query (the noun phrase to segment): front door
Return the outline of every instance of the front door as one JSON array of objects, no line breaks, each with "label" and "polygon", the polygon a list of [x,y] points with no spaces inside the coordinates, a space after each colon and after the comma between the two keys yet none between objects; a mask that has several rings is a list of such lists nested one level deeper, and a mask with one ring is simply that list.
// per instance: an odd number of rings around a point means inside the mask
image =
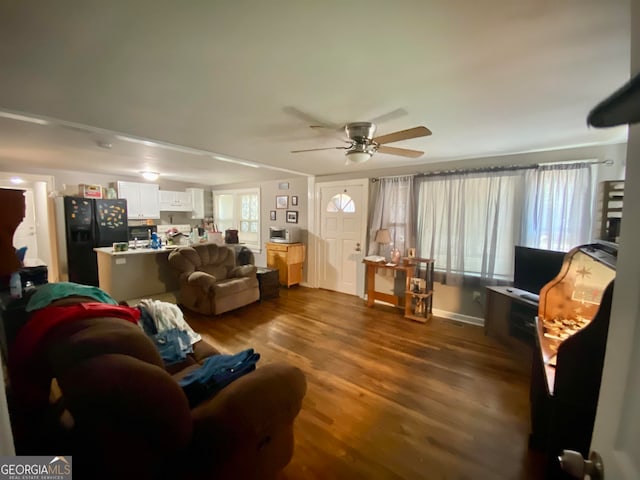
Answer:
[{"label": "front door", "polygon": [[368,183],[366,179],[318,184],[319,211],[320,227],[318,247],[318,259],[319,287],[331,290],[354,295],[362,295],[364,286],[364,275],[362,267],[362,261],[366,235],[367,201]]}]

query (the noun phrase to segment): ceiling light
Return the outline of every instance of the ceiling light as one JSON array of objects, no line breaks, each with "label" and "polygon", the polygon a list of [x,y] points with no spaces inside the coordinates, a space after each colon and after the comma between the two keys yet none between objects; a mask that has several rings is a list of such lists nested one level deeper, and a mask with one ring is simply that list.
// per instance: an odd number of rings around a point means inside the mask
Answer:
[{"label": "ceiling light", "polygon": [[160,174],[158,172],[146,171],[142,171],[141,174],[145,180],[154,181],[158,179]]},{"label": "ceiling light", "polygon": [[18,185],[24,183],[24,181],[22,178],[18,177],[12,177],[10,180],[11,183],[15,185]]},{"label": "ceiling light", "polygon": [[349,151],[345,154],[347,157],[347,164],[355,164],[362,163],[367,161],[372,157],[372,153],[368,152],[356,151]]}]

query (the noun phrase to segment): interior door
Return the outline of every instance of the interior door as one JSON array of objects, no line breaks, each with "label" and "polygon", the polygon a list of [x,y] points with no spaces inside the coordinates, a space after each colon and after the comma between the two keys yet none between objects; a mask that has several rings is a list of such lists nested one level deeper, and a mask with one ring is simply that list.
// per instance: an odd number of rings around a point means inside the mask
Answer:
[{"label": "interior door", "polygon": [[591,448],[602,456],[606,479],[629,480],[640,478],[640,372],[640,278],[640,257],[637,250],[637,242],[640,237],[640,222],[636,221],[640,203],[640,125],[630,127],[623,213],[614,293],[605,360],[597,414]]},{"label": "interior door", "polygon": [[[640,275],[640,257],[637,244],[640,237],[640,223],[637,219],[640,208],[640,122],[630,126],[628,132],[625,191],[613,301],[599,401],[591,448],[602,456],[606,479],[632,480],[640,478],[640,372]],[[640,15],[640,0],[631,0],[631,71],[635,74],[640,73]]]},{"label": "interior door", "polygon": [[368,184],[367,179],[318,184],[319,192],[320,227],[318,247],[318,257],[319,287],[352,295],[361,294],[364,282],[363,278],[362,261],[366,235],[367,191]]}]

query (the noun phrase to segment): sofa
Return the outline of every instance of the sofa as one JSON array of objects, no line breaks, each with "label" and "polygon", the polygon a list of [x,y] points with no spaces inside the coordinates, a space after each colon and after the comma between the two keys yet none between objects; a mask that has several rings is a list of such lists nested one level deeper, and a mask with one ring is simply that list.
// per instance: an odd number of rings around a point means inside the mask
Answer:
[{"label": "sofa", "polygon": [[[77,319],[50,327],[37,345],[28,350],[28,363],[9,363],[10,383],[8,394],[17,455],[71,455],[76,478],[113,479],[199,478],[208,479],[274,479],[291,459],[294,445],[293,427],[306,391],[306,380],[300,369],[284,363],[258,364],[256,369],[232,381],[213,396],[192,407],[178,381],[200,367],[206,359],[220,353],[203,339],[193,345],[193,352],[182,362],[165,367],[154,343],[136,323],[110,316]],[[52,302],[52,306],[65,308],[93,300],[80,297],[69,297]]]},{"label": "sofa", "polygon": [[181,305],[190,310],[206,315],[217,315],[249,304],[258,301],[260,296],[259,287],[256,273],[257,269],[254,265],[246,265],[236,266],[236,251],[230,247],[209,243],[185,247],[179,247],[170,253],[168,259],[170,265],[179,277],[179,285],[178,300]]}]

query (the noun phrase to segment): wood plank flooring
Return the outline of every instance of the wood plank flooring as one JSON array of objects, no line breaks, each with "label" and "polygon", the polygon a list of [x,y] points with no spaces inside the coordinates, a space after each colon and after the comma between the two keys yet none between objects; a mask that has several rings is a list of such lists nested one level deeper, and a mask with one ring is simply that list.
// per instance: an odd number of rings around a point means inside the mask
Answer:
[{"label": "wood plank flooring", "polygon": [[294,457],[283,473],[281,479],[541,479],[541,458],[527,448],[529,425],[529,367],[494,339],[485,336],[482,328],[436,318],[424,325],[405,319],[399,309],[382,305],[369,309],[361,298],[322,290],[295,287],[280,290],[280,298],[268,300],[215,317],[206,317],[187,312],[184,317],[205,339],[225,353],[232,353],[251,347],[262,355],[258,365],[279,361],[287,361],[301,368],[307,376],[308,391],[295,427],[296,444]]}]

